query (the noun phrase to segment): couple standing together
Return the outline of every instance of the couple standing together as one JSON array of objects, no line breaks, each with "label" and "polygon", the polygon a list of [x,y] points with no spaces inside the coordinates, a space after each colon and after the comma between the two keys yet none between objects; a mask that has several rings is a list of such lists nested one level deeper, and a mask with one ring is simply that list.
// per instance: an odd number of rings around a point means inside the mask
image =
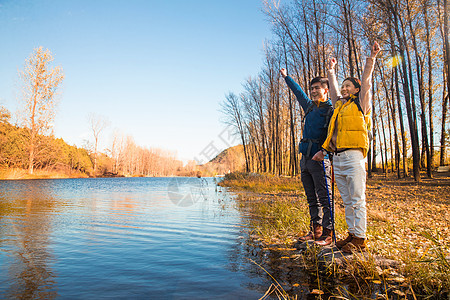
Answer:
[{"label": "couple standing together", "polygon": [[348,236],[344,239],[336,242],[336,246],[343,252],[364,251],[366,247],[366,234],[367,220],[365,195],[366,181],[365,160],[369,147],[367,124],[370,120],[370,116],[372,104],[372,75],[376,57],[381,48],[376,41],[372,47],[370,56],[366,60],[362,80],[350,76],[344,80],[339,92],[335,71],[336,59],[331,57],[328,64],[327,78],[317,77],[310,81],[310,98],[294,80],[289,76],[284,68],[279,71],[289,87],[296,96],[299,103],[305,113],[302,139],[299,146],[299,151],[303,155],[300,163],[301,171],[301,177],[309,207],[311,229],[308,234],[299,238],[299,242],[314,240],[316,244],[323,246],[332,244],[332,214],[329,198],[331,187],[331,168],[330,155],[333,155],[333,166],[336,183],[345,207],[345,217],[348,228]]}]

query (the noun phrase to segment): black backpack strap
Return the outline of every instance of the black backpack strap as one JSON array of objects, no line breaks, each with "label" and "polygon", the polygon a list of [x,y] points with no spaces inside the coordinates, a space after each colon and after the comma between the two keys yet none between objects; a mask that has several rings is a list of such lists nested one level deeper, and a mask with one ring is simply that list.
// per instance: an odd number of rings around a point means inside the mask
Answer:
[{"label": "black backpack strap", "polygon": [[329,123],[334,111],[334,109],[332,105],[330,105],[327,112],[325,121],[324,126],[324,128],[327,128],[329,125]]},{"label": "black backpack strap", "polygon": [[[332,105],[330,105],[327,111],[326,117],[325,120],[323,127],[325,129],[327,129],[329,125],[329,123],[334,112],[334,109]],[[324,130],[324,131],[320,139],[319,143],[322,144],[326,139],[328,132],[328,130]]]},{"label": "black backpack strap", "polygon": [[305,120],[306,120],[306,116],[313,110],[315,105],[316,105],[313,101],[312,104],[309,106],[308,107],[305,111],[305,113],[303,117],[302,123],[304,124]]},{"label": "black backpack strap", "polygon": [[365,115],[362,109],[360,102],[359,97],[357,97],[352,100],[357,106],[359,111],[364,115]]}]

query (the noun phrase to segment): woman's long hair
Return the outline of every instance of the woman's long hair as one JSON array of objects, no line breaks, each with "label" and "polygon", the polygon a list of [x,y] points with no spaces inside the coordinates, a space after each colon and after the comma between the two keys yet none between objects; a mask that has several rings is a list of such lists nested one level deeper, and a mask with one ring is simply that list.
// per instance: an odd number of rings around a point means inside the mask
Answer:
[{"label": "woman's long hair", "polygon": [[364,114],[360,104],[359,94],[361,90],[361,82],[358,78],[352,77],[348,77],[342,82],[344,82],[347,80],[351,82],[356,87],[354,88],[358,88],[360,90],[354,95],[352,94],[350,95],[348,100],[351,101],[352,101],[357,105],[359,110]]}]

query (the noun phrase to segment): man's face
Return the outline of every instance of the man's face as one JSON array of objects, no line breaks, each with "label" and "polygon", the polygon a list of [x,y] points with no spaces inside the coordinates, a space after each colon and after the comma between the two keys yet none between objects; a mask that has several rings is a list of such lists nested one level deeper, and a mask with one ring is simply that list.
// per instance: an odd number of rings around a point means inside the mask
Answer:
[{"label": "man's face", "polygon": [[315,82],[317,83],[312,84],[310,88],[311,99],[314,101],[326,101],[328,90],[327,88],[323,88],[321,83],[319,82]]}]

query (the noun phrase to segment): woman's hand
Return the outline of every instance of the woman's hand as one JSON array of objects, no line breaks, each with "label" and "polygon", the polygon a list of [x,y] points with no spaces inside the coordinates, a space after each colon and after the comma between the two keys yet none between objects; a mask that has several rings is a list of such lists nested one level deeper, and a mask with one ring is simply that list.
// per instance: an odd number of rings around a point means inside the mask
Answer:
[{"label": "woman's hand", "polygon": [[328,69],[330,70],[334,70],[335,66],[337,62],[336,58],[333,57],[329,59],[328,62]]},{"label": "woman's hand", "polygon": [[372,47],[371,54],[371,58],[376,58],[377,54],[379,53],[381,49],[378,43],[375,41]]},{"label": "woman's hand", "polygon": [[287,70],[285,68],[282,68],[281,70],[280,68],[280,72],[283,78],[285,78],[287,75]]}]

